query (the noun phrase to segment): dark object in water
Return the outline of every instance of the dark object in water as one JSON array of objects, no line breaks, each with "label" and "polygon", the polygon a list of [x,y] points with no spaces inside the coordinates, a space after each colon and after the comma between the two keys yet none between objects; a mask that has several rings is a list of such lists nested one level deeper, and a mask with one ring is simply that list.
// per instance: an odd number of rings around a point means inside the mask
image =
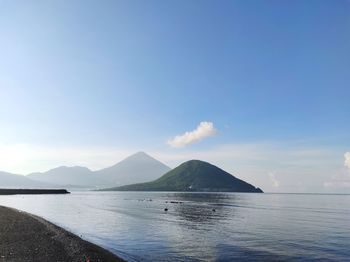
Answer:
[{"label": "dark object in water", "polygon": [[68,194],[71,192],[69,192],[65,189],[0,189],[0,195],[7,195],[26,194]]},{"label": "dark object in water", "polygon": [[151,199],[138,199],[138,201],[154,201]]},{"label": "dark object in water", "polygon": [[184,202],[178,201],[170,201],[170,203],[181,204]]},{"label": "dark object in water", "polygon": [[211,210],[214,212],[217,210],[213,209]]},{"label": "dark object in water", "polygon": [[165,208],[164,211],[168,211],[168,208]]}]

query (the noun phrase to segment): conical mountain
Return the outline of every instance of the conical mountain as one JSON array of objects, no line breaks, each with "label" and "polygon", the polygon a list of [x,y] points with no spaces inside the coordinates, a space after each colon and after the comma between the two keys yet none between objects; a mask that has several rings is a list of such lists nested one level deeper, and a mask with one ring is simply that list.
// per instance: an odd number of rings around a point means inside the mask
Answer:
[{"label": "conical mountain", "polygon": [[198,160],[190,160],[175,168],[156,180],[146,183],[142,183],[129,185],[110,189],[110,190],[125,191],[200,191],[223,192],[255,192],[260,193],[263,191],[244,181],[237,178],[223,170],[209,163]]},{"label": "conical mountain", "polygon": [[110,167],[94,172],[97,176],[107,182],[111,185],[125,185],[135,183],[140,183],[153,180],[168,172],[170,168],[147,154],[143,152],[139,152],[130,156],[118,163]]}]

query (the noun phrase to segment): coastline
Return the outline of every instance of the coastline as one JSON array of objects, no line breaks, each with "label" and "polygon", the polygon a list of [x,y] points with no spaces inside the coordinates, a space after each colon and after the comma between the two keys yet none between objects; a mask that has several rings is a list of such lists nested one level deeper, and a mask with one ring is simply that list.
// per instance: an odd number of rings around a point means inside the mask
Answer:
[{"label": "coastline", "polygon": [[22,194],[20,195],[34,194],[38,195],[39,194],[71,194],[65,189],[0,189],[0,195],[13,195]]},{"label": "coastline", "polygon": [[104,262],[125,261],[112,253],[69,232],[40,217],[8,207],[0,206],[0,262],[11,261],[11,262],[32,261],[44,262],[49,261],[58,261],[62,262],[69,261],[76,262],[97,261]]}]

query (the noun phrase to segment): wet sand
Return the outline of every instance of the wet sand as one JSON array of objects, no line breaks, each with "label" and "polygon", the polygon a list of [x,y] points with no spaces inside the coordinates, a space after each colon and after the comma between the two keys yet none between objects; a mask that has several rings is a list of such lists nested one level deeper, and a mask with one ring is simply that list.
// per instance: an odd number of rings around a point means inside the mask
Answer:
[{"label": "wet sand", "polygon": [[63,262],[107,261],[124,261],[108,251],[98,246],[83,240],[77,236],[39,217],[10,208],[0,207],[0,262],[21,262],[25,261],[46,262],[50,261]]}]

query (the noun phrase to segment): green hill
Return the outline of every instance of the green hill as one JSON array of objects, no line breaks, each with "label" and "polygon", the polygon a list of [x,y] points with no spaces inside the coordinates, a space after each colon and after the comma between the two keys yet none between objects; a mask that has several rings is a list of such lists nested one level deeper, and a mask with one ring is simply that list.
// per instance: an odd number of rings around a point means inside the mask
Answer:
[{"label": "green hill", "polygon": [[125,191],[199,191],[222,192],[255,192],[260,193],[264,192],[260,188],[256,188],[252,185],[241,180],[235,177],[221,169],[213,165],[203,161],[197,160],[192,160],[184,163],[157,179],[151,182],[135,184],[112,188],[104,190]]}]

